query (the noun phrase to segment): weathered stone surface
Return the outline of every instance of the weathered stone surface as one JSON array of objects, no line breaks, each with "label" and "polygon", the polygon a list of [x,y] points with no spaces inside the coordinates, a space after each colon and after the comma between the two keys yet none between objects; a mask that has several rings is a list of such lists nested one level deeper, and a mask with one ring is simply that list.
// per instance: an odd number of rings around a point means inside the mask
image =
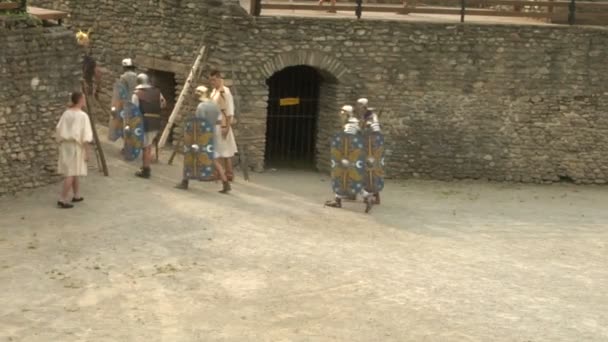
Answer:
[{"label": "weathered stone surface", "polygon": [[17,29],[0,29],[0,130],[0,196],[24,189],[45,185],[56,180],[57,146],[54,138],[55,126],[68,101],[70,92],[77,90],[80,70],[77,47],[72,33],[62,27],[46,28],[26,25]]},{"label": "weathered stone surface", "polygon": [[[121,58],[137,53],[189,66],[202,43],[214,49],[203,69],[218,68],[238,87],[242,115],[238,133],[247,144],[251,166],[261,168],[264,163],[266,108],[260,105],[268,94],[265,79],[286,66],[305,64],[319,69],[325,80],[322,89],[317,142],[319,170],[327,169],[327,139],[339,125],[338,113],[341,105],[354,102],[358,96],[366,96],[381,113],[387,148],[387,172],[390,177],[414,177],[450,180],[466,178],[539,183],[563,180],[586,184],[608,179],[608,118],[608,66],[605,62],[608,52],[600,47],[608,45],[608,31],[599,28],[579,27],[455,24],[285,17],[260,17],[254,19],[234,10],[236,1],[211,4],[207,2],[143,1],[126,2],[109,0],[99,3],[83,0],[33,0],[34,4],[72,10],[71,22],[78,28],[97,28],[96,50],[114,78],[118,75]],[[187,74],[177,75],[181,83]],[[192,110],[193,102],[184,110]]]}]

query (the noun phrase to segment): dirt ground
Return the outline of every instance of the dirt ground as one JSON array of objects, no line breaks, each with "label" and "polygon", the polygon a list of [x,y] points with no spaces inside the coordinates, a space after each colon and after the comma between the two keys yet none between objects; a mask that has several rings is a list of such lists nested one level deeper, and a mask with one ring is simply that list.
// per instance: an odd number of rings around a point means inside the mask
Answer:
[{"label": "dirt ground", "polygon": [[163,341],[172,342],[217,341],[608,341],[608,228],[608,188],[602,187],[511,185],[474,182],[388,181],[382,204],[365,216],[361,203],[351,203],[344,209],[323,208],[322,201],[331,198],[327,176],[311,173],[281,171],[253,175],[249,184],[238,178],[231,195],[218,195],[219,184],[196,183],[188,193],[171,188],[179,176],[179,166],[155,165],[152,180],[141,180],[131,176],[138,166],[117,159],[118,147],[106,145],[111,175],[105,179],[94,170],[83,182],[85,201],[72,211],[55,209],[57,185],[0,200],[0,341],[113,341]]}]

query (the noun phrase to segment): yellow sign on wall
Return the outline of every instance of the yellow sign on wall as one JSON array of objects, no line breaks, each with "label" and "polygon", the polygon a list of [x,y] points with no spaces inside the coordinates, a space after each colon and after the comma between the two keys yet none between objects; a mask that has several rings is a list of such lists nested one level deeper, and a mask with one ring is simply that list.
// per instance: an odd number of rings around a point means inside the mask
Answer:
[{"label": "yellow sign on wall", "polygon": [[280,106],[287,106],[296,105],[300,104],[300,98],[281,98],[280,101]]}]

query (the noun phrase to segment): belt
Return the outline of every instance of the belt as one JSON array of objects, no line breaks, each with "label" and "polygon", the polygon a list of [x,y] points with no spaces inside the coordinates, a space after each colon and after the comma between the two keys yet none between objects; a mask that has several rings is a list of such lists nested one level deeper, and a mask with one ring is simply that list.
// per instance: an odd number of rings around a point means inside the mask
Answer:
[{"label": "belt", "polygon": [[146,113],[142,116],[147,117],[160,118],[161,116],[160,114]]}]

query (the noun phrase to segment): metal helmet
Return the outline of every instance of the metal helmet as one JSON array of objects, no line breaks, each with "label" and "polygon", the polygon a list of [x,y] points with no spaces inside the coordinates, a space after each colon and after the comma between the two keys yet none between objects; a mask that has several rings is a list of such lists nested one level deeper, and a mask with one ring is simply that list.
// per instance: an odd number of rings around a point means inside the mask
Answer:
[{"label": "metal helmet", "polygon": [[141,74],[137,75],[137,81],[138,85],[148,85],[150,84],[150,80],[147,74],[143,73],[139,73]]},{"label": "metal helmet", "polygon": [[344,105],[341,110],[344,113],[348,114],[352,114],[353,110],[353,107],[350,105]]},{"label": "metal helmet", "polygon": [[133,61],[131,58],[126,58],[122,60],[122,66],[125,67],[132,67],[134,66]]},{"label": "metal helmet", "polygon": [[208,88],[205,86],[201,85],[196,88],[195,93],[196,97],[200,100],[202,100],[208,97]]}]

